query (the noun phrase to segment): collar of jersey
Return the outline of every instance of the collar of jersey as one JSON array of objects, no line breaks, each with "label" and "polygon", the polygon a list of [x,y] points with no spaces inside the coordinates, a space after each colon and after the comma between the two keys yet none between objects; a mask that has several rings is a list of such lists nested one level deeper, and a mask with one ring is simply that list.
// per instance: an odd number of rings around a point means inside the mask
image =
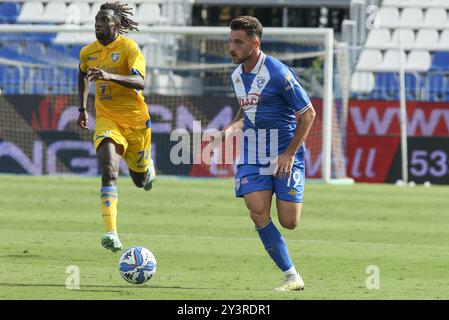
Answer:
[{"label": "collar of jersey", "polygon": [[120,41],[123,37],[123,36],[119,34],[114,41],[105,46],[103,46],[97,39],[97,47],[100,49],[105,48],[109,49],[113,49]]},{"label": "collar of jersey", "polygon": [[[262,66],[262,62],[263,62],[265,58],[265,54],[261,51],[260,52],[259,58],[255,66],[250,73],[254,74],[258,74]],[[241,75],[243,72],[243,64],[241,64],[239,68],[241,69],[239,71]]]}]

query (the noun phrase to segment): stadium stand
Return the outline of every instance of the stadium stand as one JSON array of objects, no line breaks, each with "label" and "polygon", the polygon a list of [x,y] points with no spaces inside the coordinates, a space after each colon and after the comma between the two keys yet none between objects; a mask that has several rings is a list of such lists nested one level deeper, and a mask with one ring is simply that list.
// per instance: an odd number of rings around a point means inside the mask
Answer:
[{"label": "stadium stand", "polygon": [[[398,97],[397,75],[399,58],[398,47],[400,38],[405,52],[403,56],[406,75],[406,95],[408,99],[443,101],[449,100],[445,85],[448,81],[449,63],[449,20],[448,16],[449,2],[444,0],[382,0],[374,22],[375,28],[369,30],[352,74],[351,89],[353,96],[359,98],[393,99]],[[52,34],[45,33],[9,34],[0,32],[0,88],[3,94],[18,93],[36,93],[58,90],[75,92],[77,67],[79,50],[84,45],[95,40],[94,33],[61,32]],[[69,24],[81,25],[93,28],[93,21],[101,3],[87,0],[62,1],[58,0],[23,2],[0,2],[0,23],[16,24],[45,23],[54,25]],[[141,25],[188,25],[188,8],[185,1],[141,0],[126,1],[134,8],[136,19]],[[150,65],[171,65],[176,57],[169,53],[178,51],[174,43],[167,42],[162,50],[160,39],[137,34],[132,37],[138,42]],[[57,66],[52,73],[38,66],[46,65],[57,60]],[[178,75],[173,74],[163,81],[170,82],[179,82]],[[207,61],[216,61],[224,58],[211,55],[206,57]],[[18,75],[20,79],[8,80],[11,74]],[[61,83],[72,85],[71,89],[63,89]],[[34,85],[38,78],[46,84]],[[386,88],[391,84],[393,88]]]},{"label": "stadium stand", "polygon": [[[82,0],[69,1],[49,0],[23,2],[0,2],[0,24],[22,24],[77,25],[87,26],[92,29],[92,33],[65,32],[52,33],[4,33],[0,32],[0,93],[7,94],[27,93],[31,94],[52,93],[75,93],[77,77],[79,50],[86,44],[95,40],[94,29],[95,16],[102,2]],[[132,0],[127,2],[132,8],[137,21],[141,25],[185,25],[188,21],[188,13],[190,9],[184,0],[173,1],[159,0]],[[159,64],[170,58],[166,52],[149,48],[161,42],[156,39],[150,39],[146,36],[137,34],[132,36],[141,46],[144,52],[148,53],[147,59],[152,59]],[[49,68],[49,64],[54,64],[53,68]]]},{"label": "stadium stand", "polygon": [[375,27],[369,31],[360,51],[355,68],[352,74],[351,87],[353,97],[372,99],[397,99],[399,95],[398,77],[399,61],[399,38],[404,50],[403,58],[405,71],[406,99],[414,100],[449,101],[449,95],[445,85],[448,81],[449,63],[449,20],[447,12],[449,8],[449,1],[441,0],[383,0],[373,22]]},{"label": "stadium stand", "polygon": [[20,5],[17,3],[7,2],[3,2],[5,3],[0,3],[0,23],[15,23],[20,11]]}]

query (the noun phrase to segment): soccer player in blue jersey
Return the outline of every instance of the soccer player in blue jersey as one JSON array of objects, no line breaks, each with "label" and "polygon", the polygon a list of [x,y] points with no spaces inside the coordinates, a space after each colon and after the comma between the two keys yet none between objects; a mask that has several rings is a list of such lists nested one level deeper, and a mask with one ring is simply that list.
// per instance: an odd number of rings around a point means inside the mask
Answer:
[{"label": "soccer player in blue jersey", "polygon": [[[300,290],[304,289],[304,282],[294,266],[289,254],[285,240],[271,219],[270,212],[273,194],[275,194],[278,219],[282,227],[294,230],[299,224],[302,206],[305,177],[305,152],[304,143],[315,117],[315,111],[308,96],[300,85],[298,79],[292,70],[274,57],[265,54],[260,50],[263,28],[260,22],[253,16],[242,16],[232,20],[230,24],[230,52],[233,63],[240,64],[232,75],[233,86],[240,105],[240,109],[235,119],[221,134],[225,137],[243,128],[242,150],[235,179],[235,192],[237,197],[243,197],[255,227],[267,252],[285,276],[283,284],[275,290],[281,291]],[[270,157],[274,161],[270,162],[263,155],[275,152]],[[266,134],[260,134],[263,130]]]}]

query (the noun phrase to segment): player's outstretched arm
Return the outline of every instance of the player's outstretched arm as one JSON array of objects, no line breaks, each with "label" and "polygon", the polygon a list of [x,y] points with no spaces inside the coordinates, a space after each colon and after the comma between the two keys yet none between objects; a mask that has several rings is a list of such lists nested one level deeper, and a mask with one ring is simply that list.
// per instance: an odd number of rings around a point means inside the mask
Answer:
[{"label": "player's outstretched arm", "polygon": [[80,102],[80,106],[79,111],[80,111],[77,123],[80,127],[84,129],[88,129],[88,122],[87,105],[87,101],[90,88],[90,84],[86,76],[87,74],[79,70],[78,75],[78,93]]},{"label": "player's outstretched arm", "polygon": [[146,83],[145,79],[142,75],[138,74],[134,75],[122,75],[110,73],[98,68],[89,68],[87,75],[89,81],[102,80],[111,81],[128,88],[139,90],[144,90]]},{"label": "player's outstretched arm", "polygon": [[290,143],[285,152],[278,157],[278,169],[277,173],[279,177],[287,177],[290,175],[294,161],[294,158],[299,149],[306,139],[314,120],[316,113],[312,105],[305,111],[301,114],[297,113],[297,127],[294,135]]}]

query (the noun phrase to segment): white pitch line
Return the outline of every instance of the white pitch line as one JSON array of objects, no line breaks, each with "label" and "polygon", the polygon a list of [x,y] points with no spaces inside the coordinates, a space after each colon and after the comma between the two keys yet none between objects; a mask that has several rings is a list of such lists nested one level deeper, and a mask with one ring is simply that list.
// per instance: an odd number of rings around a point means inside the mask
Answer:
[{"label": "white pitch line", "polygon": [[[156,234],[150,235],[142,234],[126,233],[122,233],[128,236],[137,235],[141,235],[153,237],[164,238],[192,239],[199,240],[226,240],[249,241],[255,241],[259,242],[261,240],[259,238],[239,237],[212,236],[200,236],[178,235],[172,235]],[[408,246],[407,244],[385,243],[377,242],[367,242],[345,241],[341,241],[323,240],[287,239],[287,243],[299,243],[322,244],[332,244],[355,245],[360,245],[383,246],[391,246],[395,247]],[[430,247],[428,246],[441,247],[445,246],[429,245],[418,245],[419,246]],[[415,247],[417,245],[412,245]]]},{"label": "white pitch line", "polygon": [[[349,241],[329,240],[299,239],[286,239],[287,243],[298,243],[321,244],[346,245],[367,246],[381,246],[414,248],[418,247],[427,248],[439,248],[444,249],[448,246],[433,245],[431,244],[408,244],[394,243],[372,242]],[[183,234],[179,235],[161,234],[128,233],[120,233],[127,237],[148,237],[178,239],[205,240],[217,240],[215,241],[223,240],[246,241],[260,241],[259,237],[241,237],[219,236],[191,235],[187,235]],[[84,234],[93,234],[97,235],[100,233],[88,231],[68,231],[46,230],[38,231],[32,230],[0,229],[2,231],[16,231],[21,233],[26,232],[39,232],[48,234],[51,233],[61,233]]]}]

